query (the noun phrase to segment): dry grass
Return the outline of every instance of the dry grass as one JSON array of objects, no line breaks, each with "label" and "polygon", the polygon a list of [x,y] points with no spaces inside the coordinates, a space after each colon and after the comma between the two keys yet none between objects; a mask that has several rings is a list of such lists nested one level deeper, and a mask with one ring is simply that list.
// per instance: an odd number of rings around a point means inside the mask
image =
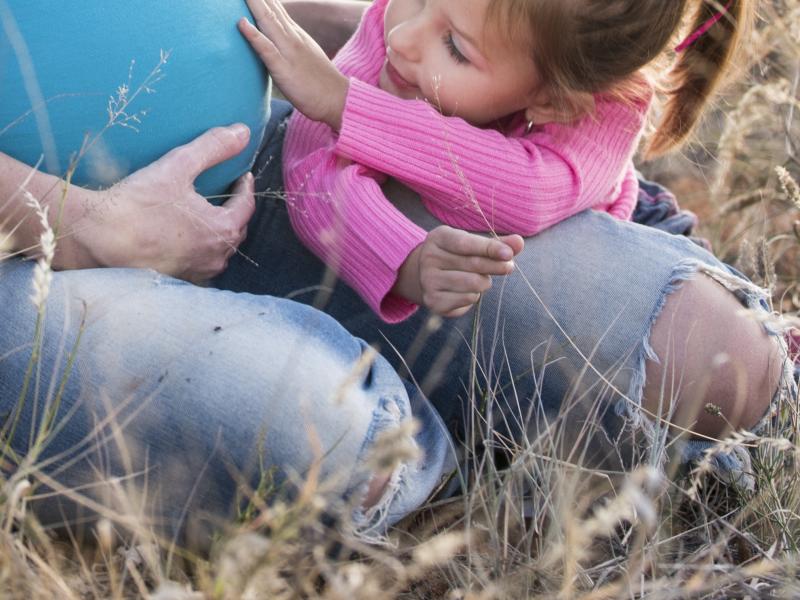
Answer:
[{"label": "dry grass", "polygon": [[[696,472],[667,479],[645,467],[623,477],[561,463],[552,451],[553,440],[543,439],[515,448],[509,465],[501,470],[483,456],[474,456],[469,495],[431,504],[402,523],[387,546],[368,546],[319,523],[320,502],[310,495],[297,505],[260,506],[202,557],[174,551],[143,529],[132,536],[118,536],[116,516],[103,519],[83,538],[55,536],[41,528],[25,506],[31,483],[19,476],[0,482],[0,598],[197,598],[452,599],[551,598],[555,599],[676,598],[800,598],[797,568],[800,549],[800,449],[797,445],[797,406],[783,406],[780,419],[766,437],[735,436],[726,444],[750,448],[754,458],[755,490],[749,491],[722,484],[700,467]],[[776,0],[764,6],[764,21],[751,48],[754,67],[744,82],[731,90],[686,152],[643,167],[647,175],[674,188],[683,204],[701,216],[701,234],[711,240],[718,254],[773,291],[775,308],[788,318],[797,318],[800,307],[800,202],[795,181],[800,173],[800,95],[800,0]],[[36,292],[44,303],[48,268],[46,251]]]}]

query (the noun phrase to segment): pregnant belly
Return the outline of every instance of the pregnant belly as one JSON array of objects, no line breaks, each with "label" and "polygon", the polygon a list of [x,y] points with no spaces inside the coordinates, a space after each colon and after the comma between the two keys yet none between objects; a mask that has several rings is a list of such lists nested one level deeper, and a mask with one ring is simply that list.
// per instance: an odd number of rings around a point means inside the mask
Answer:
[{"label": "pregnant belly", "polygon": [[85,0],[77,3],[46,0],[12,0],[0,3],[0,151],[58,176],[74,170],[73,183],[89,187],[106,187],[212,127],[241,121],[251,127],[251,143],[242,154],[206,172],[196,181],[198,191],[207,196],[220,194],[253,163],[269,108],[269,82],[263,67],[236,29],[236,19],[248,13],[244,0],[144,0],[136,2],[108,2],[104,0]]}]

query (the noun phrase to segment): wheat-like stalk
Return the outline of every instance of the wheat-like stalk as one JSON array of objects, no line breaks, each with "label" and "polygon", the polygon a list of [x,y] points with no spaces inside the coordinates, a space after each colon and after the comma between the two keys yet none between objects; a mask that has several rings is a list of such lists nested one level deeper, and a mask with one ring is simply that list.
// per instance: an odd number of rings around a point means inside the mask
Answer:
[{"label": "wheat-like stalk", "polygon": [[43,229],[39,237],[41,255],[37,260],[33,277],[33,292],[30,298],[39,312],[43,311],[48,296],[53,275],[52,267],[56,246],[56,237],[54,231],[49,222],[48,217],[49,206],[43,207],[40,201],[28,191],[24,190],[24,197],[27,205],[34,210]]}]

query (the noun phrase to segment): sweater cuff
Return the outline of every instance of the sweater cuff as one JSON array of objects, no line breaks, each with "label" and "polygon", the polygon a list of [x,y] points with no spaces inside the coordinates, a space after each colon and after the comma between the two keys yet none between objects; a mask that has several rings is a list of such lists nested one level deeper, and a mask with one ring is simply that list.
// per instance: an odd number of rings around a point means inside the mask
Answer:
[{"label": "sweater cuff", "polygon": [[413,250],[423,242],[427,233],[421,230],[416,239],[406,238],[401,246],[393,246],[382,262],[373,266],[372,272],[368,286],[360,290],[367,304],[386,322],[391,324],[400,322],[408,318],[418,309],[418,305],[405,299],[391,291],[397,280],[399,269]]}]

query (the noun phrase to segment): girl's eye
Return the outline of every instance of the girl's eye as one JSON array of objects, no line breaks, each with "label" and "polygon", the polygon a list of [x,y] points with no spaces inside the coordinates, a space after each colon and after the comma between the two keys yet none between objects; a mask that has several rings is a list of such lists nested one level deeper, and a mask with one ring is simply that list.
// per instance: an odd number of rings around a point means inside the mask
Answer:
[{"label": "girl's eye", "polygon": [[456,45],[450,32],[445,34],[445,35],[443,40],[450,54],[456,62],[460,64],[464,64],[469,63],[469,59],[465,56],[461,52]]}]

